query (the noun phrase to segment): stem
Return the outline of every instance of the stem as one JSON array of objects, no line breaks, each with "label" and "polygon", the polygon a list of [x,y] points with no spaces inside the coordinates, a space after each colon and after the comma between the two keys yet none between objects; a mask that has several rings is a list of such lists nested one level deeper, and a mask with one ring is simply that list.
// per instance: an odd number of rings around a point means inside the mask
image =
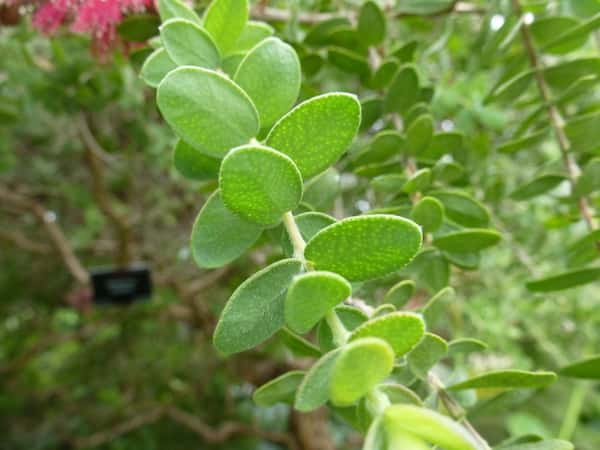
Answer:
[{"label": "stem", "polygon": [[577,382],[571,394],[565,415],[559,434],[559,439],[570,440],[572,437],[576,429],[581,411],[587,391],[587,386],[582,382]]},{"label": "stem", "polygon": [[436,391],[440,399],[448,411],[451,417],[455,420],[462,422],[462,424],[473,437],[481,445],[483,450],[491,450],[491,448],[485,439],[479,434],[466,417],[466,414],[462,406],[451,397],[446,390],[444,385],[434,373],[430,372],[428,375],[428,381],[430,384]]},{"label": "stem", "polygon": [[335,344],[339,347],[343,346],[346,342],[350,334],[346,329],[334,310],[332,309],[326,314],[325,318],[332,332],[333,336],[333,340]]},{"label": "stem", "polygon": [[[540,95],[546,107],[551,125],[553,129],[562,155],[563,163],[567,172],[572,192],[581,171],[571,152],[571,144],[564,130],[564,125],[565,121],[555,103],[552,102],[550,90],[544,76],[544,68],[538,57],[528,24],[522,21],[521,26],[521,30],[522,38],[529,61],[530,65],[534,70],[536,82]],[[582,196],[578,200],[578,207],[582,217],[590,231],[594,231],[596,226],[588,197]],[[523,12],[520,0],[513,0],[513,7],[518,15],[522,16]],[[600,252],[600,241],[597,241],[596,246]]]},{"label": "stem", "polygon": [[294,251],[294,257],[304,261],[304,251],[306,244],[297,225],[291,212],[286,212],[283,216],[283,221],[284,225],[292,244]]},{"label": "stem", "polygon": [[391,403],[387,395],[375,388],[369,392],[366,397],[366,404],[367,408],[371,413],[375,417],[380,416]]}]

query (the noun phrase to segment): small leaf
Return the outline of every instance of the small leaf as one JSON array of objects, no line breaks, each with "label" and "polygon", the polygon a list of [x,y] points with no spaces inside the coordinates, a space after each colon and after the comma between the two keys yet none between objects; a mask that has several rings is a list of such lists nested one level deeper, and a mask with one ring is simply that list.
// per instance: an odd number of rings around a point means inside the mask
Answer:
[{"label": "small leaf", "polygon": [[193,9],[188,6],[181,0],[158,0],[157,4],[160,17],[163,22],[173,18],[181,18],[193,21],[199,24],[200,23],[200,19]]},{"label": "small leaf", "polygon": [[600,131],[597,126],[600,121],[600,112],[597,111],[592,113],[576,117],[568,121],[565,126],[565,131],[574,151],[581,153],[596,153],[600,146],[599,142],[600,138]]},{"label": "small leaf", "polygon": [[205,155],[180,139],[175,146],[173,157],[173,163],[178,172],[188,178],[200,181],[211,180],[217,180],[221,161],[222,160]]},{"label": "small leaf", "polygon": [[399,64],[396,59],[390,59],[384,60],[381,64],[373,74],[369,82],[369,86],[374,89],[383,89],[389,85],[397,72]]},{"label": "small leaf", "polygon": [[214,69],[219,65],[220,59],[220,54],[209,34],[201,27],[197,23],[184,19],[170,19],[163,24],[160,28],[160,33],[161,39],[169,55],[174,62],[179,65],[188,65]]},{"label": "small leaf", "polygon": [[501,234],[494,230],[488,229],[466,229],[442,235],[434,238],[433,245],[442,250],[457,253],[467,253],[476,252],[487,248],[496,245],[502,238]]},{"label": "small leaf", "polygon": [[277,333],[278,336],[287,348],[291,351],[294,356],[301,357],[306,357],[319,358],[323,353],[312,343],[301,336],[288,329],[287,327],[282,327]]},{"label": "small leaf", "polygon": [[409,220],[395,216],[387,215],[371,215],[360,217],[354,217],[342,220],[318,232],[308,243],[305,250],[305,256],[314,266],[318,270],[325,270],[338,273],[351,281],[361,281],[379,277],[398,270],[408,263],[416,254],[420,247],[422,238],[420,228]]},{"label": "small leaf", "polygon": [[591,379],[600,379],[600,355],[592,357],[575,362],[563,367],[559,371],[560,375],[574,378]]},{"label": "small leaf", "polygon": [[220,192],[216,191],[206,202],[198,215],[193,227],[191,237],[191,246],[193,258],[199,267],[212,268],[224,266],[241,255],[256,242],[263,230],[261,226],[248,222],[231,212],[223,203]]},{"label": "small leaf", "polygon": [[287,156],[268,147],[257,145],[245,145],[234,149],[229,152],[222,162],[219,179],[223,200],[226,206],[247,220],[264,225],[272,225],[279,222],[283,214],[295,208],[299,203],[302,193],[302,178],[293,161]]},{"label": "small leaf", "polygon": [[[335,308],[335,313],[339,318],[347,331],[351,332],[359,326],[367,321],[369,318],[364,312],[354,307],[345,305],[341,305]],[[317,330],[317,335],[319,346],[322,351],[329,351],[335,348],[332,332],[326,320],[321,321]]]},{"label": "small leaf", "polygon": [[[308,241],[320,230],[336,222],[334,218],[323,213],[315,212],[305,212],[294,217],[296,223],[304,240]],[[290,257],[293,253],[293,248],[287,232],[284,230],[282,238],[282,245],[284,253]]]},{"label": "small leaf", "polygon": [[446,310],[455,293],[454,288],[447,286],[434,294],[427,302],[422,309],[423,316],[429,327],[434,326]]},{"label": "small leaf", "polygon": [[145,61],[140,71],[141,78],[150,86],[156,88],[167,74],[171,71],[177,68],[177,64],[170,58],[166,50],[162,47],[152,52]]},{"label": "small leaf", "polygon": [[424,158],[437,159],[441,158],[443,155],[448,154],[454,157],[462,150],[464,143],[464,134],[457,132],[441,132],[433,135],[429,147],[420,155]]},{"label": "small leaf", "polygon": [[551,174],[547,174],[538,177],[525,184],[520,186],[511,193],[509,196],[515,200],[526,200],[545,193],[553,189],[567,179],[567,177],[563,175]]},{"label": "small leaf", "polygon": [[402,188],[403,192],[410,193],[421,192],[428,188],[431,182],[431,171],[428,167],[417,171],[408,179]]},{"label": "small leaf", "polygon": [[320,210],[326,210],[330,208],[340,193],[340,174],[335,168],[331,167],[324,172],[311,179],[305,184],[302,202],[309,205],[315,209]]},{"label": "small leaf", "polygon": [[245,27],[248,19],[249,11],[248,0],[213,0],[208,7],[203,18],[203,24],[205,28],[213,38],[222,54],[224,55],[235,49],[235,46]]},{"label": "small leaf", "polygon": [[400,6],[400,12],[405,14],[422,15],[428,15],[443,12],[453,5],[453,0],[429,0],[425,1],[421,0],[404,0]]},{"label": "small leaf", "polygon": [[214,333],[214,345],[221,352],[225,354],[237,353],[252,348],[266,340],[279,330],[284,325],[284,300],[288,287],[292,280],[302,269],[302,264],[299,260],[285,259],[271,265],[254,274],[240,285],[231,296],[222,313]]},{"label": "small leaf", "polygon": [[336,47],[329,47],[327,51],[327,57],[331,64],[345,72],[355,74],[364,77],[370,76],[370,68],[368,64],[367,59],[360,54],[346,48],[334,46]]},{"label": "small leaf", "polygon": [[546,278],[530,281],[526,283],[527,290],[528,289],[535,292],[547,292],[558,291],[594,282],[595,281],[600,280],[600,267],[592,267],[590,268],[586,268],[574,270],[551,276]]},{"label": "small leaf", "polygon": [[490,218],[489,213],[485,207],[467,194],[457,191],[435,191],[428,194],[441,201],[444,206],[446,216],[452,220],[466,227],[484,227],[488,225]]},{"label": "small leaf", "polygon": [[513,102],[519,98],[527,89],[533,80],[534,78],[534,71],[528,70],[518,74],[509,80],[499,86],[490,94],[486,100],[486,102],[495,103],[506,103]]},{"label": "small leaf", "polygon": [[411,66],[404,66],[397,73],[388,89],[387,95],[385,99],[384,108],[385,112],[396,112],[401,113],[405,112],[418,101],[419,87],[419,81],[417,71]]},{"label": "small leaf", "polygon": [[389,443],[389,448],[393,450],[401,450],[405,449],[416,450],[430,450],[430,446],[422,439],[416,436],[411,433],[401,429],[387,429],[387,440]]},{"label": "small leaf", "polygon": [[361,115],[360,130],[363,131],[369,129],[376,121],[380,117],[383,112],[383,102],[380,98],[376,97],[369,97],[371,98],[366,98],[361,101],[361,109],[362,113]]},{"label": "small leaf", "polygon": [[344,153],[356,135],[360,121],[360,105],[353,95],[342,93],[332,93],[311,98],[297,106],[276,123],[266,139],[266,143],[292,158],[298,167],[305,180],[323,171],[338,160],[340,156]]},{"label": "small leaf", "polygon": [[235,46],[235,52],[247,52],[260,42],[274,34],[274,30],[268,23],[253,21],[248,21],[245,26]]},{"label": "small leaf", "polygon": [[410,124],[406,132],[407,139],[406,140],[406,146],[410,154],[415,155],[421,155],[429,146],[433,137],[434,125],[432,116],[428,114],[425,114],[420,116]]},{"label": "small leaf", "polygon": [[248,95],[256,107],[259,114],[261,128],[268,128],[294,105],[300,89],[301,75],[300,64],[295,51],[292,47],[277,38],[269,37],[253,47],[241,62],[233,79]]},{"label": "small leaf", "polygon": [[304,333],[308,331],[332,309],[351,295],[352,289],[350,283],[340,276],[334,273],[328,272],[313,271],[299,275],[295,278],[290,286],[285,302],[285,314],[286,322],[295,332]]},{"label": "small leaf", "polygon": [[598,177],[598,173],[600,173],[600,158],[592,158],[585,166],[582,173],[579,178],[578,178],[572,194],[578,197],[584,196],[596,191],[600,191],[600,177]]},{"label": "small leaf", "polygon": [[408,365],[414,374],[421,379],[427,379],[429,370],[442,358],[447,354],[448,346],[445,340],[435,334],[429,333],[425,333],[424,337],[418,344],[407,356]]},{"label": "small leaf", "polygon": [[410,280],[402,280],[393,286],[385,295],[382,302],[393,304],[396,308],[400,308],[404,306],[412,296],[415,290],[415,285],[414,281]]},{"label": "small leaf", "polygon": [[575,18],[566,16],[556,16],[552,17],[547,17],[536,20],[529,26],[533,37],[537,45],[541,47],[547,52],[557,54],[567,53],[585,44],[590,31],[582,33],[575,39],[568,38],[561,42],[560,38],[570,31],[578,27],[580,22]]},{"label": "small leaf", "polygon": [[475,352],[480,352],[488,348],[488,345],[484,342],[476,339],[470,338],[459,338],[449,342],[448,347],[448,355],[453,356],[459,354],[467,354]]},{"label": "small leaf", "polygon": [[158,88],[157,97],[158,106],[165,119],[178,135],[189,144],[210,156],[221,157],[230,149],[247,142],[258,133],[259,128],[258,115],[254,106],[242,89],[226,77],[210,70],[186,66],[173,70],[163,79]]},{"label": "small leaf", "polygon": [[[567,53],[584,45],[588,39],[590,32],[600,27],[600,14],[597,14],[586,21],[580,24],[576,22],[576,26],[569,27],[565,27],[561,33],[554,33],[550,35],[552,39],[545,43],[545,51],[552,53]],[[564,17],[560,19],[565,19]]]},{"label": "small leaf", "polygon": [[374,1],[370,0],[364,3],[361,7],[359,13],[357,30],[359,38],[364,45],[371,46],[380,44],[384,39],[386,31],[386,21],[384,13]]},{"label": "small leaf", "polygon": [[293,403],[297,389],[305,375],[304,371],[295,370],[284,374],[272,380],[255,390],[253,394],[253,400],[258,406],[267,407],[272,406],[278,403]]},{"label": "small leaf", "polygon": [[337,348],[322,356],[311,368],[305,376],[297,390],[294,404],[294,408],[301,412],[306,412],[314,410],[325,404],[329,399],[329,392],[331,375],[335,364],[341,352],[341,348]]},{"label": "small leaf", "polygon": [[598,247],[600,244],[600,230],[595,230],[590,232],[569,246],[567,250],[567,261],[569,266],[579,266],[584,265],[600,257],[600,252],[598,252]]},{"label": "small leaf", "polygon": [[393,369],[394,354],[392,348],[383,340],[370,337],[358,339],[341,348],[340,354],[337,358],[331,373],[330,387],[330,398],[333,404],[337,406],[351,405],[365,395],[377,384],[387,377]]},{"label": "small leaf", "polygon": [[423,403],[417,394],[410,389],[405,386],[401,384],[389,384],[385,383],[378,386],[378,390],[386,394],[392,404],[403,403],[407,403],[416,405],[420,407]]},{"label": "small leaf", "polygon": [[527,136],[505,142],[497,148],[497,152],[511,154],[523,149],[528,150],[532,150],[547,137],[548,133],[548,129],[544,129],[534,132]]},{"label": "small leaf", "polygon": [[385,432],[382,425],[382,420],[379,416],[372,421],[372,422],[365,437],[364,443],[362,449],[363,450],[380,450],[387,449],[387,446]]},{"label": "small leaf", "polygon": [[[449,418],[429,409],[411,405],[400,404],[391,406],[386,409],[383,417],[385,428],[388,433],[393,433],[398,430],[402,430],[414,436],[427,441],[434,445],[442,447],[446,450],[480,450],[479,446],[469,432],[460,425]],[[420,448],[418,447],[398,447],[407,449]]]},{"label": "small leaf", "polygon": [[425,325],[423,320],[420,315],[408,312],[395,312],[372,319],[355,329],[348,340],[351,341],[367,337],[375,337],[386,341],[392,348],[397,357],[405,354],[411,350],[422,339],[425,329]]},{"label": "small leaf", "polygon": [[444,216],[444,209],[442,203],[435,198],[426,196],[422,198],[416,203],[414,205],[411,212],[411,218],[417,223],[422,226],[425,232],[432,232],[438,229],[442,224]]},{"label": "small leaf", "polygon": [[117,31],[120,37],[125,41],[142,42],[146,41],[156,35],[157,33],[160,22],[159,18],[153,14],[136,14],[125,17],[117,26]]},{"label": "small leaf", "polygon": [[383,130],[375,135],[375,136],[367,147],[357,155],[353,162],[355,167],[373,163],[386,161],[392,157],[400,154],[405,145],[405,141],[401,134],[394,130]]},{"label": "small leaf", "polygon": [[469,379],[451,386],[447,389],[455,391],[469,389],[491,388],[498,389],[540,388],[545,387],[553,383],[557,378],[555,373],[551,372],[531,372],[519,370],[498,370],[500,371],[489,372]]},{"label": "small leaf", "polygon": [[562,440],[551,439],[533,443],[527,443],[507,446],[505,447],[501,447],[501,450],[574,450],[574,446],[570,443]]}]

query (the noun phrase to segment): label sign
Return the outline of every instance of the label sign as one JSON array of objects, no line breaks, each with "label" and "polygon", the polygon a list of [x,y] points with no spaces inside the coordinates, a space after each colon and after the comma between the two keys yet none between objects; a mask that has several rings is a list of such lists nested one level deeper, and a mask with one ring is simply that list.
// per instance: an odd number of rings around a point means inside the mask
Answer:
[{"label": "label sign", "polygon": [[152,293],[152,285],[149,268],[143,266],[135,266],[122,269],[97,269],[91,271],[91,277],[94,294],[94,303],[99,304],[127,305],[136,301],[149,299]]}]

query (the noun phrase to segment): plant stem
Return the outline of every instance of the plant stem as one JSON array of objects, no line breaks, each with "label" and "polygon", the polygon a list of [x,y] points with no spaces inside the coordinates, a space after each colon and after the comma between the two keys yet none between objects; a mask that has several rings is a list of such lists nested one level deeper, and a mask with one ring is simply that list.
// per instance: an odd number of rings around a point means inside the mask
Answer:
[{"label": "plant stem", "polygon": [[283,221],[284,225],[292,244],[294,252],[294,257],[304,261],[304,251],[306,244],[291,212],[286,212],[283,216]]},{"label": "plant stem", "polygon": [[[580,175],[581,171],[571,152],[571,144],[564,130],[565,121],[555,103],[552,102],[550,90],[544,76],[544,68],[538,57],[530,30],[528,24],[522,21],[521,26],[521,34],[530,65],[534,71],[537,86],[542,100],[546,106],[551,125],[553,129],[562,155],[563,163],[567,172],[572,192],[575,186],[577,179]],[[582,196],[578,200],[578,207],[582,217],[590,231],[594,231],[596,226],[588,197]],[[516,13],[520,16],[524,15],[520,0],[513,0],[513,6]],[[597,241],[596,246],[600,252],[600,241]]]},{"label": "plant stem", "polygon": [[336,313],[334,309],[332,309],[326,314],[325,318],[332,332],[333,340],[337,347],[343,346],[346,342],[350,333],[348,332]]},{"label": "plant stem", "polygon": [[368,409],[374,417],[380,416],[391,403],[387,395],[376,388],[375,388],[369,392],[366,397],[366,404]]},{"label": "plant stem", "polygon": [[559,434],[559,439],[570,440],[575,432],[587,390],[587,385],[583,382],[577,382],[571,394],[565,415],[561,427]]}]

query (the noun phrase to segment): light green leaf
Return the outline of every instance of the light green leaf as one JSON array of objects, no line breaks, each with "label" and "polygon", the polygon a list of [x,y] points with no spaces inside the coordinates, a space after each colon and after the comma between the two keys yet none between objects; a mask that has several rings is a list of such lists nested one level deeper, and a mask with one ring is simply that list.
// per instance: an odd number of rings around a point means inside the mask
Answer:
[{"label": "light green leaf", "polygon": [[299,333],[304,333],[308,331],[332,309],[351,295],[352,288],[349,282],[337,274],[329,272],[313,271],[299,275],[295,278],[290,286],[285,302],[285,314],[286,322],[291,329]]},{"label": "light green leaf", "polygon": [[584,22],[568,28],[563,29],[562,33],[554,33],[550,35],[552,39],[546,42],[544,50],[551,53],[565,53],[578,48],[585,44],[589,37],[589,33],[600,27],[600,14],[597,14]]},{"label": "light green leaf", "polygon": [[488,348],[488,346],[485,342],[472,338],[460,338],[453,340],[448,343],[448,356],[454,356],[458,354],[467,354],[475,352],[480,352]]},{"label": "light green leaf", "polygon": [[600,178],[598,175],[600,172],[600,158],[592,158],[585,166],[574,187],[573,194],[578,197],[584,196],[596,191],[600,191]]},{"label": "light green leaf", "polygon": [[193,22],[200,23],[200,19],[194,11],[181,0],[158,0],[157,4],[160,17],[163,22],[173,18],[181,18],[193,21]]},{"label": "light green leaf", "polygon": [[266,383],[253,392],[253,401],[259,406],[267,407],[272,406],[278,403],[293,403],[297,389],[306,374],[302,371],[296,370],[284,374]]},{"label": "light green leaf", "polygon": [[216,191],[206,202],[198,215],[193,227],[191,237],[191,246],[193,258],[198,266],[206,268],[212,268],[224,266],[240,256],[257,241],[263,229],[260,225],[248,222],[231,212],[223,203],[220,192]]},{"label": "light green leaf", "polygon": [[247,23],[249,12],[248,0],[213,0],[208,7],[204,15],[203,20],[204,27],[213,38],[222,54],[225,55],[231,51],[236,50],[235,45],[240,37]]},{"label": "light green leaf", "polygon": [[386,383],[378,386],[378,390],[386,394],[392,404],[401,403],[407,403],[416,405],[420,407],[423,403],[419,396],[413,391],[405,386],[401,384]]},{"label": "light green leaf", "polygon": [[566,176],[557,174],[547,174],[538,177],[520,186],[511,193],[509,196],[515,200],[526,200],[543,194],[553,189],[568,178]]},{"label": "light green leaf", "polygon": [[508,447],[501,447],[501,450],[574,450],[574,446],[570,443],[562,440],[551,439],[533,443],[528,443],[506,446]]},{"label": "light green leaf", "polygon": [[444,206],[446,216],[452,220],[466,227],[484,227],[488,225],[490,218],[488,210],[480,203],[467,194],[457,191],[435,191],[428,194],[441,201]]},{"label": "light green leaf", "polygon": [[202,153],[180,139],[176,145],[173,154],[173,163],[178,172],[187,178],[201,181],[217,179],[221,162],[219,159],[208,156]]},{"label": "light green leaf", "polygon": [[528,150],[532,150],[547,137],[548,133],[548,129],[542,129],[542,130],[534,132],[529,135],[515,139],[505,142],[498,147],[497,151],[501,153],[507,153],[511,154],[523,149]]},{"label": "light green leaf", "polygon": [[402,450],[406,449],[415,450],[430,450],[430,446],[422,439],[402,429],[389,429],[387,432],[388,450]]},{"label": "light green leaf", "polygon": [[351,341],[367,337],[376,337],[385,340],[392,348],[397,357],[405,354],[411,350],[423,337],[425,330],[425,325],[423,320],[420,315],[409,312],[395,312],[372,319],[361,325],[353,331],[349,339]]},{"label": "light green leaf", "polygon": [[600,252],[598,252],[598,247],[600,244],[600,230],[594,230],[572,244],[567,248],[567,262],[569,266],[579,266],[584,265],[600,257]]},{"label": "light green leaf", "polygon": [[600,122],[600,111],[596,111],[591,113],[575,117],[567,122],[565,126],[565,131],[574,151],[580,153],[597,153],[600,149],[600,129],[597,127]]},{"label": "light green leaf", "polygon": [[534,71],[530,70],[527,70],[516,75],[493,90],[486,100],[486,102],[501,103],[506,103],[513,102],[519,98],[527,89],[533,80],[534,78]]},{"label": "light green leaf", "polygon": [[371,46],[380,44],[384,39],[386,31],[386,19],[384,14],[378,5],[378,4],[371,0],[367,0],[361,7],[359,13],[357,30],[359,38],[364,45]]},{"label": "light green leaf", "polygon": [[446,311],[450,302],[454,297],[455,292],[453,288],[449,286],[446,286],[434,294],[423,307],[422,311],[425,321],[429,328],[433,327]]},{"label": "light green leaf", "polygon": [[[570,34],[571,31],[577,29],[580,23],[577,19],[567,16],[556,16],[552,17],[546,17],[535,20],[529,27],[536,44],[548,53],[561,54],[567,53],[576,49],[584,45],[589,35],[589,31],[580,30],[575,34]],[[565,38],[560,37],[565,36]]]},{"label": "light green leaf", "polygon": [[455,391],[469,389],[491,388],[498,389],[542,388],[552,384],[557,378],[554,372],[531,372],[519,370],[498,370],[500,371],[489,372],[469,379],[451,386],[447,389]]},{"label": "light green leaf", "polygon": [[366,337],[352,342],[341,348],[341,351],[334,364],[329,385],[331,402],[337,406],[351,405],[369,392],[374,386],[382,381],[391,373],[393,367],[394,355],[392,348],[383,340],[371,337]]},{"label": "light green leaf", "polygon": [[562,290],[594,282],[595,281],[600,280],[600,267],[592,267],[574,270],[551,276],[546,278],[530,281],[526,283],[527,290],[528,289],[535,292],[549,292]]},{"label": "light green leaf", "polygon": [[[323,213],[315,212],[305,212],[294,217],[296,223],[304,240],[308,241],[320,230],[336,222],[334,218]],[[287,232],[284,230],[282,238],[282,245],[284,253],[290,257],[293,253],[293,248]]]},{"label": "light green leaf", "polygon": [[201,67],[211,69],[215,69],[220,64],[220,54],[209,34],[201,27],[196,23],[186,19],[181,19],[180,18],[167,20],[160,28],[161,39],[171,59],[178,65],[188,65]]},{"label": "light green leaf", "polygon": [[388,448],[386,441],[386,436],[382,426],[382,420],[379,416],[372,421],[372,422],[365,437],[364,443],[362,449],[363,450],[383,450]]},{"label": "light green leaf", "polygon": [[221,63],[222,70],[231,78],[233,78],[240,64],[246,55],[246,53],[242,52],[238,52],[234,53],[231,53],[225,57],[223,59]]},{"label": "light green leaf", "polygon": [[159,108],[165,119],[178,135],[189,144],[208,155],[218,157],[222,157],[232,148],[247,142],[259,132],[258,114],[251,101],[241,88],[224,76],[210,70],[193,67],[181,67],[170,72],[159,85],[157,93],[157,101]]},{"label": "light green leaf", "polygon": [[412,296],[415,290],[415,285],[414,281],[410,280],[402,280],[393,286],[385,295],[383,299],[383,303],[388,303],[393,304],[396,308],[400,308],[404,306]]},{"label": "light green leaf", "polygon": [[431,170],[428,168],[424,168],[417,171],[413,174],[410,177],[403,186],[402,190],[407,193],[421,192],[428,188],[431,182]]},{"label": "light green leaf", "polygon": [[360,105],[353,95],[342,93],[332,93],[311,98],[297,106],[276,123],[266,139],[266,143],[292,158],[300,170],[303,177],[307,179],[323,171],[336,162],[349,146],[357,132],[360,121]]},{"label": "light green leaf", "polygon": [[308,243],[305,250],[305,256],[314,266],[318,270],[325,270],[338,273],[351,281],[359,281],[380,277],[398,270],[408,263],[416,254],[421,245],[422,238],[420,227],[406,219],[389,215],[371,215],[345,219],[326,228],[317,233]]},{"label": "light green leaf", "polygon": [[425,114],[420,116],[410,124],[406,132],[407,139],[406,140],[406,147],[409,153],[413,155],[421,155],[429,146],[433,137],[434,125],[432,116],[428,114]]},{"label": "light green leaf", "polygon": [[294,408],[301,412],[306,412],[314,410],[325,404],[329,399],[330,379],[337,359],[341,352],[341,348],[337,348],[322,356],[311,368],[305,376],[297,390],[294,404]]},{"label": "light green leaf", "polygon": [[[347,331],[351,332],[359,326],[367,321],[369,318],[364,312],[354,307],[345,305],[341,305],[335,308],[335,313],[343,324]],[[319,346],[322,351],[328,351],[334,348],[332,332],[326,320],[321,321],[317,330],[317,335]]]},{"label": "light green leaf", "polygon": [[563,367],[559,371],[560,375],[574,378],[591,379],[600,379],[600,355],[592,357],[575,362]]},{"label": "light green leaf", "polygon": [[299,274],[302,268],[302,264],[299,260],[285,259],[271,265],[254,274],[240,285],[231,296],[222,313],[214,333],[214,345],[221,352],[225,354],[237,353],[252,348],[266,340],[278,331],[284,325],[284,300],[288,287],[295,275]]},{"label": "light green leaf", "polygon": [[223,200],[227,207],[247,220],[264,225],[272,225],[278,223],[281,219],[283,214],[295,208],[298,204],[302,195],[302,178],[296,166],[289,157],[268,147],[252,144],[235,148],[229,152],[222,162],[219,179]]},{"label": "light green leaf", "polygon": [[308,357],[317,358],[321,356],[322,352],[314,344],[288,329],[287,327],[282,327],[277,333],[278,336],[284,344],[291,352],[294,356],[301,357]]},{"label": "light green leaf", "polygon": [[177,64],[170,58],[166,50],[162,46],[152,52],[145,61],[140,71],[141,78],[150,86],[156,88],[167,74],[172,70],[177,68]]},{"label": "light green leaf", "polygon": [[422,198],[416,203],[414,205],[411,212],[411,218],[417,223],[422,226],[425,232],[432,232],[438,229],[442,224],[444,216],[444,211],[443,204],[435,198],[426,196]]},{"label": "light green leaf", "polygon": [[392,313],[396,311],[396,307],[392,304],[386,303],[380,305],[373,310],[371,314],[372,319]]},{"label": "light green leaf", "polygon": [[260,42],[274,34],[274,29],[269,24],[262,22],[248,21],[245,26],[235,46],[235,52],[244,52],[248,51]]},{"label": "light green leaf", "polygon": [[414,374],[421,379],[426,380],[430,369],[442,358],[447,355],[448,346],[445,340],[438,336],[429,332],[424,335],[422,340],[418,344],[407,356],[408,365]]},{"label": "light green leaf", "polygon": [[419,79],[416,70],[411,66],[404,66],[397,73],[388,89],[387,95],[384,101],[384,110],[387,112],[394,112],[401,113],[405,112],[418,101],[419,89]]},{"label": "light green leaf", "polygon": [[467,229],[446,234],[436,237],[433,241],[433,245],[442,250],[457,253],[467,253],[476,252],[487,248],[496,245],[502,238],[501,234],[494,230],[488,229]]},{"label": "light green leaf", "polygon": [[245,57],[241,62],[233,79],[248,95],[256,107],[259,114],[261,128],[268,128],[294,105],[300,89],[301,75],[300,64],[295,51],[292,47],[277,38],[270,37],[257,44]]}]

